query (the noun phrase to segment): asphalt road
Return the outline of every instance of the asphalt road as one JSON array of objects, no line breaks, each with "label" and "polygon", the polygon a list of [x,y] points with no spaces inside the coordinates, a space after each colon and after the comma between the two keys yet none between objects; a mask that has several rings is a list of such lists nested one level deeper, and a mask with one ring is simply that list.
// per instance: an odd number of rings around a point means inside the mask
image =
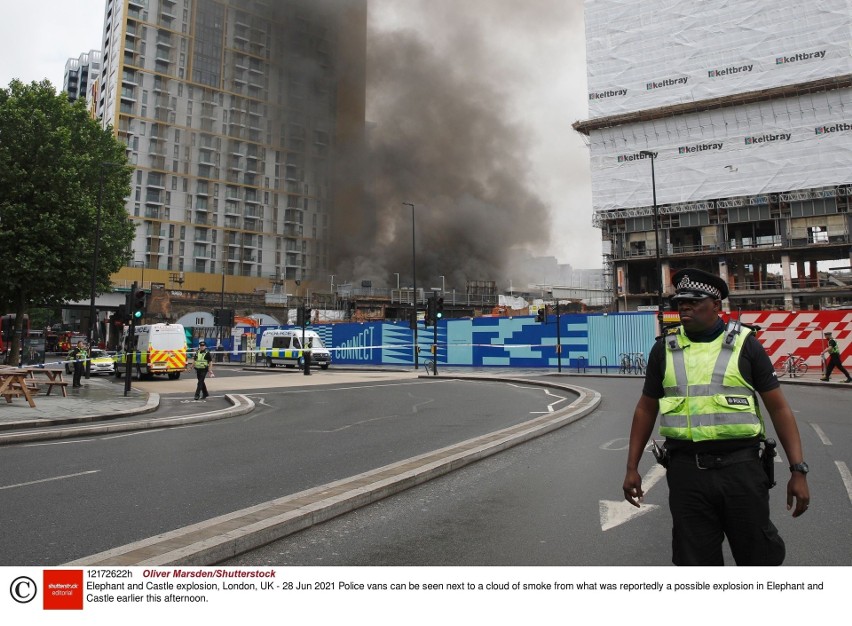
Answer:
[{"label": "asphalt road", "polygon": [[[649,452],[640,468],[645,480],[647,494],[641,515],[605,530],[606,523],[618,520],[630,419],[642,381],[608,378],[585,379],[571,382],[602,391],[603,405],[591,415],[560,430],[413,489],[283,539],[229,561],[226,565],[442,566],[519,566],[670,565],[670,517],[667,506],[667,488],[663,477],[648,490],[655,466]],[[787,544],[786,566],[852,566],[852,485],[848,468],[852,467],[852,430],[846,390],[786,385],[784,390],[795,411],[811,471],[809,478],[812,499],[808,514],[794,520],[786,509],[787,461],[780,452],[775,472],[779,484],[771,493],[772,516]]]},{"label": "asphalt road", "polygon": [[[234,371],[214,379],[218,388],[239,387],[257,403],[255,411],[242,417],[184,427],[7,446],[0,451],[0,565],[47,565],[61,563],[391,463],[523,421],[574,399],[542,389],[490,382],[470,382],[434,379],[379,380],[343,385],[298,387],[299,378],[289,379],[295,386],[262,387],[281,378],[266,378],[261,374],[249,379]],[[163,413],[183,413],[188,396],[182,381],[161,381],[158,392],[177,391],[162,398]]]}]

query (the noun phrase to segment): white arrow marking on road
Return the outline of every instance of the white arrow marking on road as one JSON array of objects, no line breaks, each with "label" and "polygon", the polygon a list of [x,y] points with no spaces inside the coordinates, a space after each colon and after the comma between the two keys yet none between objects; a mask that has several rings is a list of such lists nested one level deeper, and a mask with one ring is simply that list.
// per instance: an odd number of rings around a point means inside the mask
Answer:
[{"label": "white arrow marking on road", "polygon": [[[642,504],[638,509],[625,500],[617,501],[611,501],[601,500],[599,505],[600,519],[602,531],[606,531],[629,521],[646,513],[657,509],[660,505]],[[651,489],[665,474],[665,468],[655,463],[642,479],[643,491],[645,498]]]},{"label": "white arrow marking on road", "polygon": [[840,461],[835,461],[835,464],[839,471],[851,504],[852,502],[852,473],[844,462]]}]

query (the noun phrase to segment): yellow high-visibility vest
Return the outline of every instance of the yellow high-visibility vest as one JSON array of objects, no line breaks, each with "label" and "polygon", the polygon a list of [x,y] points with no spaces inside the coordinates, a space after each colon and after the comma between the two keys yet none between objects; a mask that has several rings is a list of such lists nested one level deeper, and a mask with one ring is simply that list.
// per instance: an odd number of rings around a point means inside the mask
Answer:
[{"label": "yellow high-visibility vest", "polygon": [[754,388],[743,377],[739,369],[739,360],[745,340],[752,329],[738,327],[732,322],[715,341],[707,343],[691,342],[681,327],[664,338],[666,349],[666,368],[663,380],[664,397],[660,399],[660,435],[669,438],[694,441],[743,439],[761,436],[766,432]]}]

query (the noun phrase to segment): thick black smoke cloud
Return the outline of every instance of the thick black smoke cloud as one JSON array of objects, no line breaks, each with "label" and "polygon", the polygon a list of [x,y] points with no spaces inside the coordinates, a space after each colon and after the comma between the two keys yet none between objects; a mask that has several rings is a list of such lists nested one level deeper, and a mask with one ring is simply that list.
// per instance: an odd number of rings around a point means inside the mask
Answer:
[{"label": "thick black smoke cloud", "polygon": [[[415,203],[418,286],[438,286],[442,275],[448,288],[463,289],[467,281],[495,280],[503,288],[507,260],[517,251],[546,249],[551,228],[550,210],[532,187],[528,157],[532,136],[521,115],[511,109],[512,89],[524,87],[523,67],[512,62],[514,45],[531,46],[552,19],[577,19],[577,4],[542,0],[521,3],[514,0],[433,0],[413,3],[421,7],[418,22],[404,22],[419,14],[409,9],[401,22],[379,25],[373,18],[368,36],[368,125],[365,157],[345,167],[350,176],[363,182],[365,193],[362,202],[338,207],[337,223],[346,227],[336,232],[332,247],[336,275],[355,281],[370,279],[375,283],[395,285],[395,273],[400,273],[402,284],[410,284],[412,252],[411,209],[402,203]],[[378,8],[390,8],[389,3],[377,2]]]}]

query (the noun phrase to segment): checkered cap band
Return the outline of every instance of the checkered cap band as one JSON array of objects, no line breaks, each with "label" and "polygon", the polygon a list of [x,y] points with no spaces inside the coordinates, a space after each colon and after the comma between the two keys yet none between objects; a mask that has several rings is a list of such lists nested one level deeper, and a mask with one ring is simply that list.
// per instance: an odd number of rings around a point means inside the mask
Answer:
[{"label": "checkered cap band", "polygon": [[686,295],[690,292],[698,296],[703,295],[708,295],[716,299],[722,299],[720,290],[713,286],[708,284],[690,279],[688,275],[684,275],[680,282],[678,284],[676,289],[678,294]]}]

